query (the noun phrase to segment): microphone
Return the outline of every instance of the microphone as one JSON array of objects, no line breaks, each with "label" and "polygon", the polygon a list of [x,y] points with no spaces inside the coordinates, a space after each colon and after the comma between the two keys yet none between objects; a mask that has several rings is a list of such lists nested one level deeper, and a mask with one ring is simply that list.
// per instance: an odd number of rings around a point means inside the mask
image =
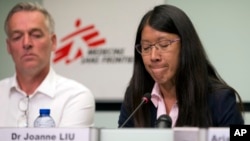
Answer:
[{"label": "microphone", "polygon": [[171,117],[165,114],[162,115],[158,118],[156,122],[155,127],[160,128],[171,128],[172,124],[172,120]]},{"label": "microphone", "polygon": [[142,97],[142,101],[141,102],[136,108],[130,115],[126,120],[119,128],[122,128],[131,118],[136,112],[136,110],[137,112],[139,108],[144,104],[145,104],[149,102],[151,98],[151,94],[149,93],[148,93],[144,94],[144,96]]}]

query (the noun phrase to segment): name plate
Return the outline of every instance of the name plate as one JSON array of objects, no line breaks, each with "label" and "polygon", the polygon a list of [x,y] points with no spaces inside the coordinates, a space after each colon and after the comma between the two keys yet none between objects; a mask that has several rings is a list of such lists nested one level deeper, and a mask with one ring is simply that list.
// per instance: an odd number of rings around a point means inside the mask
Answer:
[{"label": "name plate", "polygon": [[173,127],[174,133],[174,141],[201,141],[200,138],[200,129],[195,127],[175,127],[174,129]]},{"label": "name plate", "polygon": [[100,137],[101,141],[173,141],[173,131],[172,129],[154,128],[120,128],[118,129],[101,129],[100,132]]},{"label": "name plate", "polygon": [[230,139],[230,129],[228,128],[208,128],[208,132],[207,130],[208,136],[208,140],[206,141],[229,141]]},{"label": "name plate", "polygon": [[3,141],[96,141],[97,139],[98,134],[98,130],[94,128],[0,128],[0,140]]}]

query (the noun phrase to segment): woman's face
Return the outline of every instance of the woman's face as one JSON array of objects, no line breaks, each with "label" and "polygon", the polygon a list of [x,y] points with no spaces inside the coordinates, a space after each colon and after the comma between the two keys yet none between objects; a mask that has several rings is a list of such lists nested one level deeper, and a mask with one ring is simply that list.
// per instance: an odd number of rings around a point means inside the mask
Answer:
[{"label": "woman's face", "polygon": [[159,84],[166,84],[168,85],[174,83],[174,79],[178,66],[180,50],[181,45],[180,40],[178,35],[165,32],[158,31],[152,28],[148,25],[146,25],[142,31],[141,42],[142,51],[143,50],[149,53],[143,54],[142,52],[142,58],[146,69],[153,79]]}]

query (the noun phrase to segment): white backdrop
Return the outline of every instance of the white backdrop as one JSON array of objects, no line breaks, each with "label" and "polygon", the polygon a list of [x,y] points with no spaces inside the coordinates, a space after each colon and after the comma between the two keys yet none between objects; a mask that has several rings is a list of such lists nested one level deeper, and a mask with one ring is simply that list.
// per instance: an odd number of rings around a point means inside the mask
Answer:
[{"label": "white backdrop", "polygon": [[58,40],[57,51],[54,56],[53,66],[58,73],[78,81],[90,88],[94,95],[97,101],[121,101],[123,98],[124,92],[132,74],[133,64],[133,52],[135,36],[138,24],[143,15],[157,4],[164,3],[164,0],[107,0],[103,1],[93,0],[73,0],[75,1],[63,0],[58,1],[44,0],[43,4],[53,16],[55,20],[57,37]]}]

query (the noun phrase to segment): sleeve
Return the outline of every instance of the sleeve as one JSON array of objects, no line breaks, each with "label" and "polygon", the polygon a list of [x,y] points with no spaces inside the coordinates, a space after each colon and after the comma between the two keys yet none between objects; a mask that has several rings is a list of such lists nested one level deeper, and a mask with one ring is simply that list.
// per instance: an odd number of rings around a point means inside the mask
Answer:
[{"label": "sleeve", "polygon": [[243,119],[242,114],[238,107],[235,93],[231,90],[227,89],[222,89],[224,90],[220,90],[215,93],[214,94],[214,99],[213,97],[212,102],[213,104],[211,105],[212,109],[212,117],[214,126],[223,127],[227,127],[233,124],[244,124],[244,120]]}]

